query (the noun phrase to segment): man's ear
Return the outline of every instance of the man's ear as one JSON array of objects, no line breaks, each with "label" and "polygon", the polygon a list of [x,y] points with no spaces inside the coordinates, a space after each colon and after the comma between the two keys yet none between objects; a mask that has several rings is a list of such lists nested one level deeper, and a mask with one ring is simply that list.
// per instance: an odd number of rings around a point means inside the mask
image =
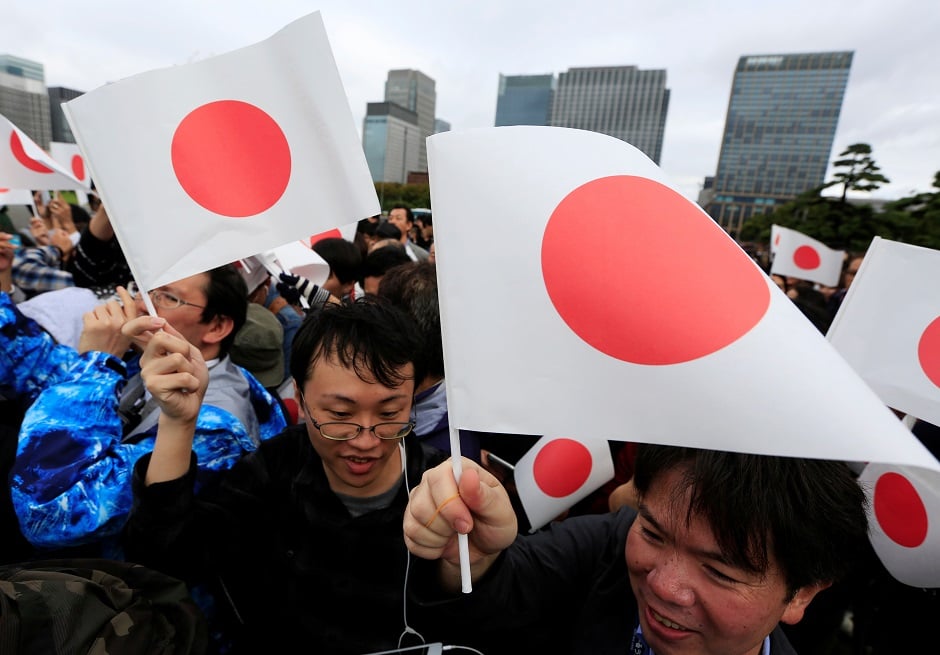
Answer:
[{"label": "man's ear", "polygon": [[831,586],[831,582],[823,582],[801,587],[797,591],[791,600],[787,603],[783,614],[780,621],[787,624],[796,624],[802,619],[806,608],[817,594]]},{"label": "man's ear", "polygon": [[203,341],[208,344],[215,344],[219,343],[229,335],[234,329],[234,322],[232,318],[224,315],[217,315],[210,320],[208,331],[207,329],[203,336]]},{"label": "man's ear", "polygon": [[304,418],[306,414],[305,406],[303,401],[303,397],[301,392],[301,388],[295,383],[294,397],[298,410],[298,418]]}]

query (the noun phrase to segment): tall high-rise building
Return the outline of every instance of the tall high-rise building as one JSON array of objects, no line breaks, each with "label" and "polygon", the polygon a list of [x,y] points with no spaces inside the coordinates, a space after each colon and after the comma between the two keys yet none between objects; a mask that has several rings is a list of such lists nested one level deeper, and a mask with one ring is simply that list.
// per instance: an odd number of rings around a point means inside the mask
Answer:
[{"label": "tall high-rise building", "polygon": [[363,147],[373,181],[405,183],[409,172],[418,171],[419,146],[422,140],[417,113],[391,102],[367,103],[367,110],[363,127]]},{"label": "tall high-rise building", "polygon": [[69,101],[83,95],[83,92],[63,87],[49,87],[48,91],[51,122],[51,140],[56,142],[67,143],[76,143],[70,127],[61,108],[61,104]]},{"label": "tall high-rise building", "polygon": [[804,191],[823,184],[841,109],[853,56],[851,51],[817,53],[741,56],[736,67],[714,186],[714,198],[707,208],[711,216],[731,234],[736,235],[744,221],[754,215],[764,213]]},{"label": "tall high-rise building", "polygon": [[529,125],[544,126],[550,125],[555,82],[555,74],[505,76],[500,73],[495,122],[495,126]]},{"label": "tall high-rise building", "polygon": [[435,81],[420,71],[411,69],[389,70],[385,88],[385,101],[397,104],[416,113],[418,127],[421,134],[417,168],[412,170],[427,172],[426,138],[435,133],[435,118],[436,100]]},{"label": "tall high-rise building", "polygon": [[630,143],[659,164],[661,155],[670,90],[666,88],[666,71],[662,69],[654,70],[640,70],[635,66],[615,66],[611,67],[574,68],[560,74],[552,105],[551,125],[588,130],[606,134]]},{"label": "tall high-rise building", "polygon": [[40,63],[8,54],[0,55],[0,113],[25,133],[41,147],[48,148],[51,137],[51,123],[49,107],[49,98],[44,79],[44,66]]}]

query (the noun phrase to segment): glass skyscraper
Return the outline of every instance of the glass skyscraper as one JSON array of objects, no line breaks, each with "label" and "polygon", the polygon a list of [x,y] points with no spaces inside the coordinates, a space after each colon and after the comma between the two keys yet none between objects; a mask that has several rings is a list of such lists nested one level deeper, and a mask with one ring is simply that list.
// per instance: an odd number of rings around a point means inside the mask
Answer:
[{"label": "glass skyscraper", "polygon": [[635,66],[607,67],[573,68],[560,74],[552,106],[551,125],[588,130],[609,135],[627,142],[639,149],[659,165],[670,93],[666,86],[666,70],[640,70]]},{"label": "glass skyscraper", "polygon": [[500,74],[495,122],[495,126],[529,125],[546,126],[551,125],[551,113],[555,82],[554,74],[507,76]]},{"label": "glass skyscraper", "polygon": [[363,127],[363,147],[370,173],[374,182],[391,182],[404,183],[409,173],[417,170],[421,137],[416,113],[391,102],[367,103],[367,110]]},{"label": "glass skyscraper", "polygon": [[52,141],[56,142],[71,143],[76,143],[70,127],[61,108],[61,104],[69,101],[83,95],[83,92],[63,87],[49,87],[48,89],[51,123]]},{"label": "glass skyscraper", "polygon": [[426,138],[435,133],[435,123],[436,99],[435,80],[420,71],[409,69],[389,70],[385,87],[385,101],[393,103],[412,111],[417,114],[417,124],[421,134],[420,139],[417,168],[412,170],[427,172]]},{"label": "glass skyscraper", "polygon": [[48,148],[52,136],[49,97],[44,78],[44,66],[40,63],[3,53],[0,57],[0,113],[25,133],[41,147]]},{"label": "glass skyscraper", "polygon": [[717,170],[714,182],[714,198],[707,208],[711,216],[731,234],[736,235],[742,224],[751,216],[763,213],[824,182],[853,56],[851,51],[817,53],[745,56],[739,59],[734,76]]}]

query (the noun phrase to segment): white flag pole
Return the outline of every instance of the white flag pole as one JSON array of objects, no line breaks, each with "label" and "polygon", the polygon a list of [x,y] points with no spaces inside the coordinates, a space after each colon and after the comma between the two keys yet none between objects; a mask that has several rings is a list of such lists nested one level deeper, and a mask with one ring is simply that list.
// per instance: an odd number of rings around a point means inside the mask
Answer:
[{"label": "white flag pole", "polygon": [[[465,534],[458,534],[458,548],[460,565],[462,588],[462,593],[470,593],[472,589],[469,554],[469,547],[468,536]],[[451,423],[449,427],[451,450],[452,455],[451,460],[455,479],[459,485],[462,472],[462,465],[459,435],[459,430]]]}]

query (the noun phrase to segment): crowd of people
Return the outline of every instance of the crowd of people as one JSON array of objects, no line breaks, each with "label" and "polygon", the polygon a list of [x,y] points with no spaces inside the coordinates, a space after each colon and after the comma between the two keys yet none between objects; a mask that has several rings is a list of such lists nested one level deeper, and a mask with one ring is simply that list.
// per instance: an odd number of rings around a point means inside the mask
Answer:
[{"label": "crowd of people", "polygon": [[[539,531],[530,532],[508,473],[487,460],[491,451],[515,460],[539,437],[458,432],[464,475],[453,474],[432,218],[401,205],[359,222],[354,239],[321,238],[310,246],[330,267],[321,285],[296,274],[268,272],[259,254],[147,291],[157,315],[149,315],[102,204],[94,196],[88,209],[36,193],[36,215],[25,230],[0,224],[0,461],[6,482],[0,493],[0,643],[18,645],[22,652],[78,652],[79,639],[93,642],[118,613],[137,618],[135,630],[111,631],[109,652],[280,652],[375,653],[436,641],[465,652],[788,654],[831,653],[847,615],[878,622],[895,615],[871,597],[893,587],[868,546],[865,493],[846,463],[611,442],[617,474],[610,483]],[[84,630],[34,630],[49,617],[15,609],[25,590],[62,594],[63,587],[110,600],[99,622]],[[824,333],[861,258],[851,257],[841,287],[822,291],[793,278],[777,282]],[[855,630],[853,652],[900,652],[876,647],[901,642],[891,630]],[[462,594],[457,535],[467,535],[473,593]],[[61,601],[60,626],[80,615],[82,602]],[[924,594],[906,604],[911,617],[929,606]],[[111,580],[125,587],[100,591]]]}]

